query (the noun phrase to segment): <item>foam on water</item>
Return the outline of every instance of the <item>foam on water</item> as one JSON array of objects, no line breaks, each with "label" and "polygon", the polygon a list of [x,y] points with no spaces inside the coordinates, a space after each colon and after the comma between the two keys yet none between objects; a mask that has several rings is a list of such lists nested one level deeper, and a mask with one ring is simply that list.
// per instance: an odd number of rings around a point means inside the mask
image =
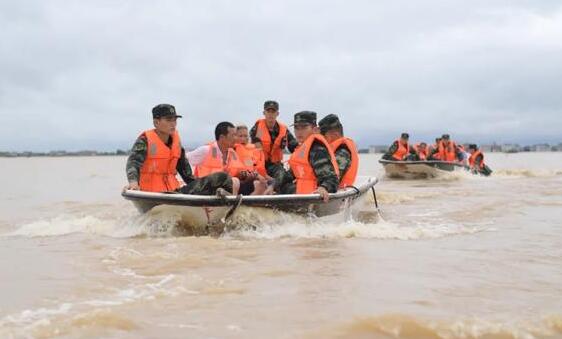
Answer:
[{"label": "foam on water", "polygon": [[257,213],[253,210],[247,209],[237,213],[234,222],[238,225],[225,233],[224,237],[236,237],[253,239],[306,238],[353,238],[410,240],[442,238],[448,236],[478,233],[489,229],[480,226],[464,225],[444,223],[430,223],[418,222],[412,225],[404,226],[385,221],[379,216],[377,223],[356,221],[352,219],[345,221],[342,214],[313,219],[281,213]]},{"label": "foam on water", "polygon": [[[290,237],[299,238],[342,238],[393,239],[408,240],[441,238],[446,236],[477,233],[486,230],[484,227],[462,224],[454,224],[436,219],[431,223],[416,221],[408,225],[400,225],[385,221],[372,209],[360,212],[360,217],[353,219],[348,215],[342,213],[327,217],[315,218],[274,211],[270,209],[241,207],[235,214],[232,221],[228,227],[225,236],[252,239],[274,239]],[[176,210],[132,216],[123,216],[115,219],[104,216],[63,214],[56,217],[24,224],[12,232],[2,235],[13,237],[53,237],[79,233],[120,238],[126,238],[143,236],[156,237],[165,237],[181,235],[181,215]],[[411,197],[384,195],[381,200],[388,202],[402,201],[430,196],[431,194],[421,193]],[[224,227],[220,226],[217,233],[222,233]],[[370,200],[366,199],[365,203],[369,206]]]},{"label": "foam on water", "polygon": [[181,217],[174,213],[158,213],[157,215],[148,213],[143,215],[130,216],[114,218],[90,215],[82,215],[64,214],[51,218],[43,219],[21,225],[14,231],[3,234],[2,236],[43,237],[61,236],[79,233],[89,234],[120,238],[125,238],[141,236],[168,236],[173,235],[176,226]]},{"label": "foam on water", "polygon": [[494,171],[493,176],[498,177],[521,178],[549,177],[554,177],[562,175],[562,170],[553,170],[541,169],[543,170],[535,169],[499,169]]}]

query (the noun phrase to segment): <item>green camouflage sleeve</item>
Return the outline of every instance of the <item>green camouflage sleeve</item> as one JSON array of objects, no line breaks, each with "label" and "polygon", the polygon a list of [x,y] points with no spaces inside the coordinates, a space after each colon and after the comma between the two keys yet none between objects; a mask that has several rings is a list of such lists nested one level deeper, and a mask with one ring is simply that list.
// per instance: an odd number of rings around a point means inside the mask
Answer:
[{"label": "green camouflage sleeve", "polygon": [[389,148],[388,152],[386,153],[392,156],[398,149],[398,142],[395,141]]},{"label": "green camouflage sleeve", "polygon": [[126,166],[126,173],[128,182],[139,182],[140,173],[140,169],[145,161],[147,153],[147,145],[148,145],[146,137],[140,136],[135,142],[132,148],[130,156],[128,158]]},{"label": "green camouflage sleeve", "polygon": [[396,160],[391,156],[397,151],[398,147],[398,143],[396,140],[389,148],[387,152],[383,155],[383,159],[390,160]]},{"label": "green camouflage sleeve", "polygon": [[431,157],[436,154],[439,153],[439,147],[432,147],[432,148],[429,154],[429,157]]},{"label": "green camouflage sleeve", "polygon": [[318,186],[324,187],[329,193],[333,193],[337,191],[339,184],[339,179],[334,168],[330,159],[330,155],[328,151],[324,145],[318,142],[314,142],[311,148],[309,156],[309,160],[312,167],[317,178]]},{"label": "green camouflage sleeve", "polygon": [[287,131],[287,147],[290,152],[293,153],[296,148],[298,147],[298,142],[291,132],[289,131]]},{"label": "green camouflage sleeve", "polygon": [[256,136],[257,134],[257,122],[250,130],[250,135],[251,143],[255,144],[256,143],[261,143],[261,139]]},{"label": "green camouflage sleeve", "polygon": [[181,154],[177,164],[176,169],[179,174],[185,183],[185,184],[189,184],[191,182],[195,179],[193,175],[191,167],[185,156],[185,150],[182,146],[181,150]]},{"label": "green camouflage sleeve", "polygon": [[335,153],[336,160],[338,164],[340,176],[340,178],[343,177],[349,168],[351,164],[351,153],[347,147],[346,145],[343,145],[337,149]]}]

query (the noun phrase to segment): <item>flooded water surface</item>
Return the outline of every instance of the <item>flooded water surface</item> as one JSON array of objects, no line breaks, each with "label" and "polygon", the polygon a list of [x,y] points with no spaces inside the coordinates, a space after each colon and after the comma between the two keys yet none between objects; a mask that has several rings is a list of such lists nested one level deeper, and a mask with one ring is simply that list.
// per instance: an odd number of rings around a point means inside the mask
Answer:
[{"label": "flooded water surface", "polygon": [[[562,153],[488,154],[488,164],[495,170],[492,178],[476,177],[464,172],[431,180],[387,180],[375,154],[362,156],[360,174],[378,176],[377,195],[383,217],[347,220],[339,216],[316,220],[262,209],[241,208],[234,216],[235,227],[218,237],[177,237],[175,214],[139,215],[131,203],[122,199],[119,192],[125,183],[125,157],[60,158],[0,158],[0,266],[0,337],[209,338],[562,338]],[[375,213],[373,197],[367,196],[354,207],[369,217]]]}]

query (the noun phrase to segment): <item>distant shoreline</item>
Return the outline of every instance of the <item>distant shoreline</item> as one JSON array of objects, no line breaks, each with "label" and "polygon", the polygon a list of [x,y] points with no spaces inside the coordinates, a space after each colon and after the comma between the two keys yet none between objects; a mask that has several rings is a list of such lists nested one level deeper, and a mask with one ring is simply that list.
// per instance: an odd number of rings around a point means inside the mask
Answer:
[{"label": "distant shoreline", "polygon": [[18,158],[41,157],[83,157],[106,156],[125,156],[130,154],[130,151],[125,151],[119,150],[115,152],[84,151],[71,152],[63,151],[41,152],[0,152],[0,157],[9,158]]},{"label": "distant shoreline", "polygon": [[[91,153],[85,154],[80,152],[72,153],[73,152],[62,154],[36,153],[33,152],[13,153],[0,152],[0,158],[59,158],[82,157],[105,157],[124,156],[128,156],[130,152],[119,153],[113,152],[101,152]],[[562,152],[562,148],[561,150],[541,150],[531,151],[527,150],[521,151],[510,151],[512,150],[504,151],[488,151],[485,153],[502,153],[506,154],[527,153],[551,153]],[[373,152],[368,149],[360,149],[359,152],[361,154],[383,154],[386,152],[377,151]]]}]

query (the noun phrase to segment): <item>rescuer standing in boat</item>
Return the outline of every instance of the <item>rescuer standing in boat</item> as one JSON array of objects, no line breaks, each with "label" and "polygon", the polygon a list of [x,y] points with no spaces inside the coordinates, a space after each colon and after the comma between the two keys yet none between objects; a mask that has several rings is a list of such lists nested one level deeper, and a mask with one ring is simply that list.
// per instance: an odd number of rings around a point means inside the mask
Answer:
[{"label": "rescuer standing in boat", "polygon": [[[129,183],[124,189],[138,190],[154,192],[178,191],[185,194],[212,195],[217,193],[217,189],[222,189],[232,193],[233,187],[233,180],[227,173],[221,172],[197,179],[193,176],[191,168],[185,156],[185,151],[181,144],[179,134],[176,129],[177,119],[183,117],[176,114],[175,106],[167,104],[161,104],[154,107],[152,111],[154,128],[141,133],[134,144],[127,162],[126,169],[127,178]],[[186,184],[181,185],[176,176],[178,173]]]},{"label": "rescuer standing in boat", "polygon": [[337,191],[339,183],[339,171],[337,162],[329,144],[323,136],[319,134],[316,119],[316,113],[309,111],[302,111],[294,115],[294,131],[299,145],[294,151],[289,160],[290,170],[281,172],[277,177],[275,191],[284,194],[302,194],[319,193],[325,202],[329,200],[329,193],[333,193]]},{"label": "rescuer standing in boat", "polygon": [[275,178],[278,174],[284,170],[282,162],[283,158],[283,150],[287,148],[291,153],[298,146],[298,142],[285,125],[277,120],[279,113],[279,105],[276,101],[268,100],[264,104],[263,118],[258,120],[250,130],[251,142],[263,150],[265,159],[265,165],[268,175]]}]

